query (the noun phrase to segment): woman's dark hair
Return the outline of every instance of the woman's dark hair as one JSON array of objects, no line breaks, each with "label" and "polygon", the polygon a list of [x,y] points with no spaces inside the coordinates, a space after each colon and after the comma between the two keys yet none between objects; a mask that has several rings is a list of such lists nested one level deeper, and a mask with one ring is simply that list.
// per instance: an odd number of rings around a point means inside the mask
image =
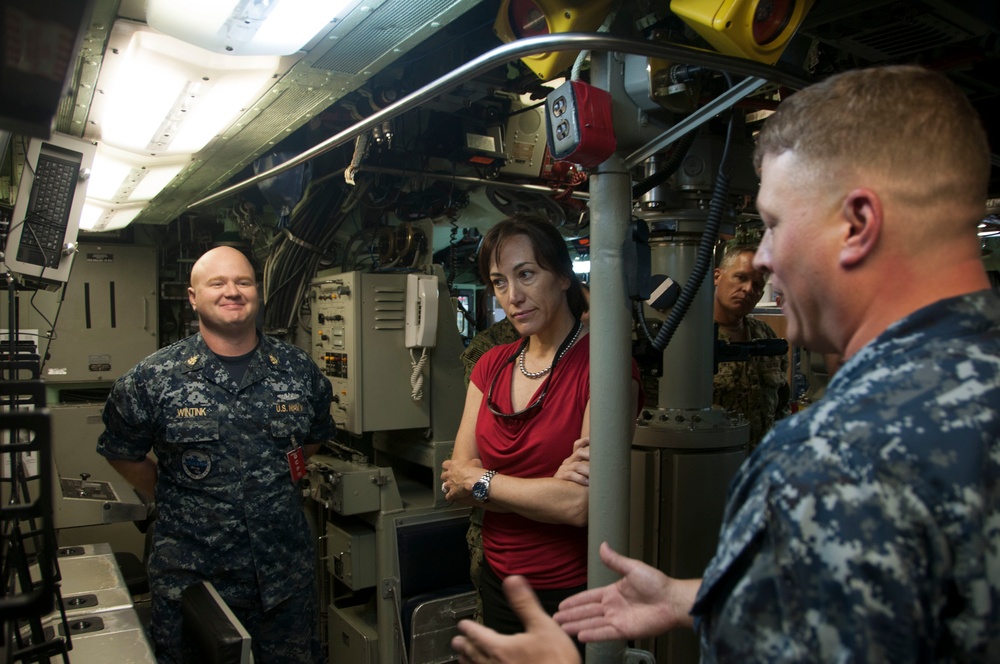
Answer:
[{"label": "woman's dark hair", "polygon": [[577,319],[587,310],[587,303],[583,294],[580,281],[573,269],[572,261],[564,239],[552,224],[542,218],[519,214],[507,218],[494,225],[485,236],[480,246],[478,258],[478,266],[481,278],[489,294],[494,294],[490,272],[491,265],[495,262],[499,264],[501,252],[509,239],[516,235],[523,235],[528,238],[533,248],[536,260],[542,268],[569,279],[570,286],[567,292],[568,307]]}]

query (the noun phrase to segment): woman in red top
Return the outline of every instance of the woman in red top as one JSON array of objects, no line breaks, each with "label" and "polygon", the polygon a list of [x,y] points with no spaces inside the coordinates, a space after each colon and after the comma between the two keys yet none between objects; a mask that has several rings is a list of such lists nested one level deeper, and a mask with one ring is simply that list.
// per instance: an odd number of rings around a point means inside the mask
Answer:
[{"label": "woman in red top", "polygon": [[[587,306],[563,238],[548,221],[519,215],[497,223],[483,239],[479,255],[479,268],[488,291],[494,293],[522,338],[519,342],[493,347],[478,362],[473,370],[452,459],[444,464],[442,479],[448,500],[485,508],[483,539],[485,559],[481,582],[484,624],[505,634],[524,630],[507,603],[499,583],[510,574],[525,575],[549,613],[554,613],[560,601],[586,587],[588,489],[585,484],[553,477],[576,448],[589,443],[589,334],[580,317]],[[633,401],[638,405],[639,385],[638,369],[633,361]]]}]

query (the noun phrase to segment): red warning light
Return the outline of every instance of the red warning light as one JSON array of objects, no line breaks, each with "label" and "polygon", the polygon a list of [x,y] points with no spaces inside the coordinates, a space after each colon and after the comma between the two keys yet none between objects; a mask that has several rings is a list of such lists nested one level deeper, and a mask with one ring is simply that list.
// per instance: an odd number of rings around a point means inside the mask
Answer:
[{"label": "red warning light", "polygon": [[760,0],[755,9],[753,17],[752,30],[753,39],[759,45],[766,45],[778,38],[789,24],[795,8],[795,0]]},{"label": "red warning light", "polygon": [[509,19],[511,27],[517,38],[524,38],[550,34],[544,11],[532,0],[512,0],[509,6]]}]

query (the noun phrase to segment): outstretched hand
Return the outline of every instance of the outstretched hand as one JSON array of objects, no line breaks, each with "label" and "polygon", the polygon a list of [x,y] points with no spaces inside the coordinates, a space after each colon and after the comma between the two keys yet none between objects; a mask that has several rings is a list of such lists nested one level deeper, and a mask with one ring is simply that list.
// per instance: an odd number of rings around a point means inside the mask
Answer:
[{"label": "outstretched hand", "polygon": [[658,636],[671,629],[683,626],[691,627],[693,623],[689,613],[700,585],[700,580],[679,580],[668,577],[658,570],[637,560],[620,555],[605,542],[600,546],[600,556],[605,565],[624,577],[613,584],[579,593],[564,600],[553,618],[570,634],[574,634],[582,642],[647,638]]},{"label": "outstretched hand", "polygon": [[526,632],[513,635],[502,635],[491,629],[469,620],[462,620],[458,626],[462,635],[454,637],[451,643],[452,647],[459,655],[460,664],[494,663],[499,664],[521,664],[525,662],[545,662],[549,664],[580,664],[579,652],[571,639],[543,609],[526,579],[521,576],[511,576],[503,581],[504,592],[512,608],[525,626]]}]

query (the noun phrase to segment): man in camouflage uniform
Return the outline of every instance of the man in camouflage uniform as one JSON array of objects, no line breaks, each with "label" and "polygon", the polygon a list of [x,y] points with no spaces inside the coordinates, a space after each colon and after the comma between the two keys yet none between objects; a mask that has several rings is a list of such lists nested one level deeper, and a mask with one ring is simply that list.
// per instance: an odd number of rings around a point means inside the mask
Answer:
[{"label": "man in camouflage uniform", "polygon": [[[565,600],[554,620],[583,640],[645,638],[684,625],[699,631],[703,662],[1000,662],[1000,348],[1000,298],[984,271],[975,227],[984,214],[990,165],[988,143],[975,110],[957,87],[938,72],[907,66],[856,70],[832,77],[785,99],[759,132],[754,160],[762,176],[757,206],[767,230],[753,262],[781,288],[790,341],[818,352],[839,354],[845,360],[817,404],[776,424],[734,479],[716,553],[701,580],[678,580],[602,546],[601,558],[624,579]],[[488,652],[498,661],[511,661],[519,650],[553,650],[552,626],[538,611],[522,583],[509,583],[533,629],[527,636],[501,637],[469,622],[461,625],[467,636],[454,644],[469,658]],[[563,643],[548,662],[575,662],[575,653]]]},{"label": "man in camouflage uniform", "polygon": [[520,335],[507,317],[477,333],[470,341],[469,344],[460,356],[465,368],[465,380],[467,386],[472,372],[476,363],[486,351],[495,346],[512,343],[520,339]]},{"label": "man in camouflage uniform", "polygon": [[[754,356],[744,361],[720,362],[713,380],[713,403],[731,411],[739,412],[749,422],[749,448],[751,453],[776,420],[789,415],[788,359],[786,355],[776,356]],[[727,249],[719,266],[714,272],[715,297],[714,302],[714,319],[718,326],[719,340],[741,342],[778,338],[769,325],[749,315],[761,299],[766,281],[765,276],[753,268],[752,263],[756,247],[748,245],[737,245]]]},{"label": "man in camouflage uniform", "polygon": [[186,661],[182,637],[181,591],[199,580],[210,580],[250,633],[256,662],[322,662],[317,627],[314,543],[304,516],[298,484],[307,457],[336,432],[330,414],[331,386],[306,353],[295,347],[265,336],[254,328],[259,302],[253,268],[243,254],[230,247],[218,247],[204,254],[192,267],[189,299],[200,320],[200,332],[152,354],[115,383],[103,413],[105,428],[97,450],[141,492],[155,497],[158,510],[148,571],[153,595],[152,638],[159,663]]}]

